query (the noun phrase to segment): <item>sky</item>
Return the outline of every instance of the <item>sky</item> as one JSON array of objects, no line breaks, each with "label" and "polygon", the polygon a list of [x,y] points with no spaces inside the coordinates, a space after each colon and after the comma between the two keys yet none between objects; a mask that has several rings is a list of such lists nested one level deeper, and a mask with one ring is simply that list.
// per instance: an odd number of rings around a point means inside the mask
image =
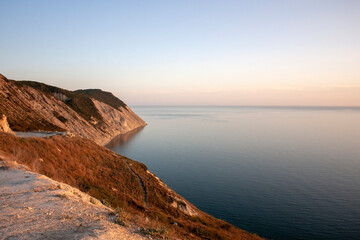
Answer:
[{"label": "sky", "polygon": [[98,88],[111,92],[131,106],[140,105],[247,105],[324,106],[360,106],[360,0],[354,0],[217,0],[164,0],[92,1],[0,0],[0,73],[11,79],[38,81],[70,90],[92,88]]}]

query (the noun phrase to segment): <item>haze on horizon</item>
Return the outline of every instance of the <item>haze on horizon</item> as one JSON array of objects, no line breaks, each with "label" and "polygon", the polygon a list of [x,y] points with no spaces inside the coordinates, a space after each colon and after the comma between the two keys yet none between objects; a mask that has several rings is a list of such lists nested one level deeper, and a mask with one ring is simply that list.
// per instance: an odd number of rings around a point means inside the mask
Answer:
[{"label": "haze on horizon", "polygon": [[10,79],[38,81],[68,89],[100,88],[112,92],[130,105],[276,105],[327,106],[360,106],[360,0],[306,0],[302,1],[288,0],[216,1],[212,0],[184,1],[50,1],[43,0],[25,1],[0,0],[0,28],[2,36],[0,42],[0,72]]}]

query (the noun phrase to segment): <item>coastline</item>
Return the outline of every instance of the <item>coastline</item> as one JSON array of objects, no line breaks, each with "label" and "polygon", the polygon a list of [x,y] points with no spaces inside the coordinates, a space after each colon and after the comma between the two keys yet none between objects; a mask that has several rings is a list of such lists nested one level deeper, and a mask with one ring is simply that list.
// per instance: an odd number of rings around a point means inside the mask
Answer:
[{"label": "coastline", "polygon": [[130,141],[133,136],[134,136],[141,131],[147,126],[147,122],[144,126],[140,126],[127,132],[119,134],[113,138],[105,144],[103,146],[109,149],[110,149],[115,146],[117,146],[120,144],[124,144]]}]

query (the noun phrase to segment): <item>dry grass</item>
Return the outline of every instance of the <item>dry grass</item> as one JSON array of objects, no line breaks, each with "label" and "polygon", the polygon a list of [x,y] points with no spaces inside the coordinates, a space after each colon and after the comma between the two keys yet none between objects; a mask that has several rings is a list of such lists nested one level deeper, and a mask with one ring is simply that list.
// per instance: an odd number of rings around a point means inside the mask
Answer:
[{"label": "dry grass", "polygon": [[94,98],[99,101],[103,102],[116,109],[120,109],[120,107],[126,107],[126,104],[122,101],[116,97],[110,92],[103,91],[99,89],[83,89],[81,90],[77,90],[73,92],[78,93],[80,93],[92,98]]},{"label": "dry grass", "polygon": [[116,218],[115,219],[115,223],[116,223],[122,226],[127,226],[127,224],[129,220],[130,215],[129,213],[125,211],[125,209],[121,207],[117,207],[115,210],[115,214]]},{"label": "dry grass", "polygon": [[[56,136],[49,138],[32,138],[22,139],[8,134],[0,133],[0,151],[11,157],[18,162],[24,164],[34,171],[45,175],[56,180],[66,183],[79,189],[100,200],[104,204],[115,209],[122,209],[115,212],[117,221],[121,226],[130,223],[134,223],[143,228],[143,233],[156,237],[167,239],[260,239],[257,235],[248,233],[225,222],[201,212],[199,216],[193,217],[185,214],[181,211],[170,206],[173,198],[154,176],[148,173],[145,165],[117,154],[88,140],[77,138],[69,138],[61,136]],[[127,167],[126,162],[130,164],[132,168],[143,180],[147,193],[147,202],[150,207],[146,206],[144,199],[143,190],[136,175]]]},{"label": "dry grass", "polygon": [[[102,121],[102,118],[96,107],[92,101],[89,96],[79,93],[72,91],[67,90],[52,86],[43,83],[32,81],[13,81],[19,85],[26,85],[38,90],[45,94],[52,95],[55,93],[61,93],[69,98],[65,103],[71,108],[79,114],[86,120],[91,121],[91,117],[95,117],[98,121]],[[65,119],[58,119],[61,120],[67,120]]]}]

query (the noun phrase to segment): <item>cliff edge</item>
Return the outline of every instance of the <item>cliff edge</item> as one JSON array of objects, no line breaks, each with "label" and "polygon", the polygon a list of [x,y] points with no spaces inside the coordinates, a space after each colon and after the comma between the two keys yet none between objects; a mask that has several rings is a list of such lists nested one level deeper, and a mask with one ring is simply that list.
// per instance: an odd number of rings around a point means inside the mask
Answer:
[{"label": "cliff edge", "polygon": [[13,162],[8,162],[0,160],[0,239],[112,239],[122,239],[135,240],[150,239],[137,233],[136,227],[124,227],[115,223],[116,216],[113,214],[113,210],[103,205],[96,199],[66,184],[55,181],[43,175],[37,174],[27,170],[25,166],[19,165]]}]

